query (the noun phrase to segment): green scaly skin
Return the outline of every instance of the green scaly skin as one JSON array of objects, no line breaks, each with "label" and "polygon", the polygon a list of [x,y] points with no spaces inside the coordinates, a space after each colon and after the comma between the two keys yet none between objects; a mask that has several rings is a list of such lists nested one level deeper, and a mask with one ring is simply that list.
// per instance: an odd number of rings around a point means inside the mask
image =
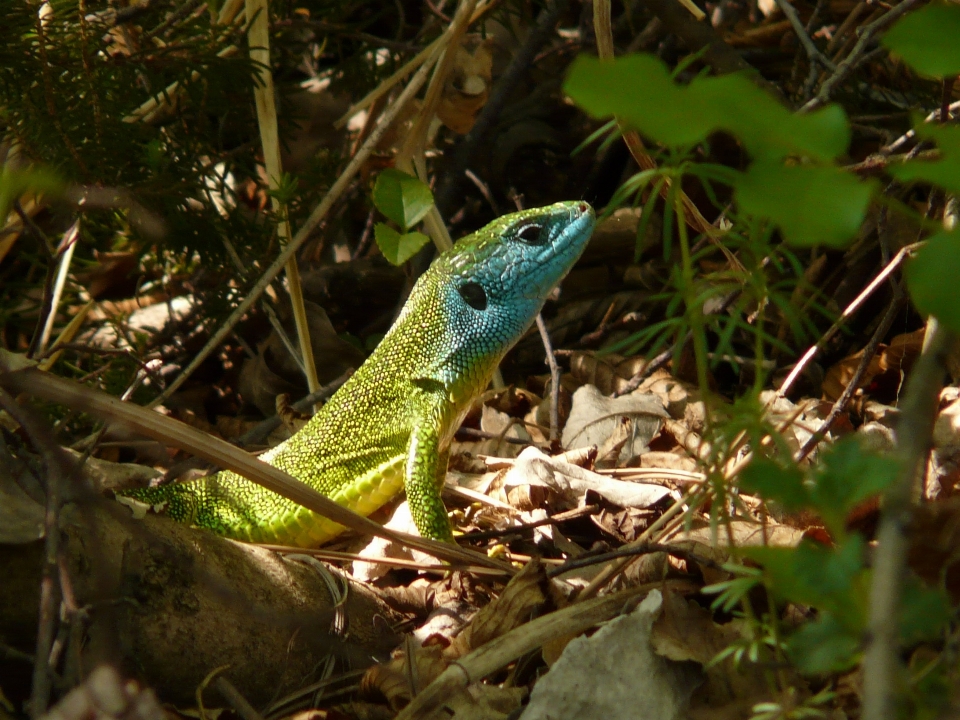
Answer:
[{"label": "green scaly skin", "polygon": [[[588,203],[571,201],[503,216],[441,254],[417,282],[397,321],[361,368],[297,434],[260,457],[364,517],[384,505],[405,489],[415,523],[422,537],[452,541],[451,528],[440,495],[452,437],[475,398],[483,392],[504,355],[530,327],[548,295],[580,256],[595,226],[595,215]],[[239,540],[313,547],[334,537],[345,528],[228,470],[193,481],[121,493],[177,520]]]}]

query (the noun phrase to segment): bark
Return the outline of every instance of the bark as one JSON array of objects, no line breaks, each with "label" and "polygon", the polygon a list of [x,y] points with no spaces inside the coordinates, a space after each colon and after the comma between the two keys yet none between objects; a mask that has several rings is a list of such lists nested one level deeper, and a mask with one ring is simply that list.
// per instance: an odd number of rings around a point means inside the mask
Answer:
[{"label": "bark", "polygon": [[[255,705],[260,706],[314,680],[325,659],[333,654],[339,661],[338,670],[366,666],[395,647],[399,640],[391,630],[394,618],[372,591],[356,583],[338,582],[348,588],[342,631],[333,630],[335,601],[315,564],[285,558],[264,549],[231,541],[154,516],[135,521],[124,507],[98,498],[65,505],[61,517],[61,575],[67,577],[65,597],[73,596],[77,607],[88,609],[82,650],[66,648],[67,668],[72,653],[78,651],[82,672],[106,661],[152,686],[163,701],[195,706],[197,688],[213,669],[227,665],[224,675]],[[35,640],[44,545],[42,541],[0,547],[0,637],[7,646],[31,653]],[[211,704],[220,704],[221,698],[210,698]]]}]

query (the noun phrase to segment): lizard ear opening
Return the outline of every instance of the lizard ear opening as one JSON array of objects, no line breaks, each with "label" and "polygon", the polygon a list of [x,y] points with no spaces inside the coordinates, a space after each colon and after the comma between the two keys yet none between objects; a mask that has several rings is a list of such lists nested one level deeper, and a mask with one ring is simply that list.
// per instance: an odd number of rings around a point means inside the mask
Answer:
[{"label": "lizard ear opening", "polygon": [[480,284],[473,282],[468,282],[458,287],[458,291],[461,296],[468,305],[476,310],[481,311],[486,309],[488,300],[486,292]]}]

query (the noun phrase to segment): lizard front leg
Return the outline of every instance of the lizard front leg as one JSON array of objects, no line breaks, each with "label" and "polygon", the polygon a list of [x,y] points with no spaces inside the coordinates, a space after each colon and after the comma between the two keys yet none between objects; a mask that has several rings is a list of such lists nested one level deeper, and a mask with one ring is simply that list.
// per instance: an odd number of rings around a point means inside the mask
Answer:
[{"label": "lizard front leg", "polygon": [[440,495],[449,455],[448,450],[441,451],[439,432],[431,425],[421,422],[412,430],[409,442],[405,470],[405,487],[411,515],[422,537],[453,543],[453,536],[446,510]]}]

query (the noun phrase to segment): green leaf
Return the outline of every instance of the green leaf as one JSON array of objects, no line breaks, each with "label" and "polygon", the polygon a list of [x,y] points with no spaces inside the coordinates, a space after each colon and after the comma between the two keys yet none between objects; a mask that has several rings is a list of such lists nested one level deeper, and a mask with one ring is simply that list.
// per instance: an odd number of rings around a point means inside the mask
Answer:
[{"label": "green leaf", "polygon": [[618,116],[644,134],[668,146],[681,147],[702,142],[714,131],[723,130],[736,134],[755,158],[779,159],[796,153],[821,160],[829,160],[843,153],[849,144],[850,132],[843,109],[833,106],[805,115],[794,114],[742,74],[697,78],[686,87],[675,83],[664,63],[652,55],[638,54],[621,57],[612,62],[581,55],[573,64],[564,87],[568,95],[594,117]]},{"label": "green leaf", "polygon": [[909,291],[915,305],[922,313],[934,315],[945,325],[956,332],[960,332],[960,304],[957,300],[957,280],[960,276],[960,230],[939,232],[928,239],[927,243],[907,266],[906,273]]},{"label": "green leaf", "polygon": [[652,55],[636,54],[622,57],[610,62],[583,55],[577,58],[571,68],[564,86],[565,92],[594,117],[618,115],[642,132],[659,141],[672,146],[689,145],[703,140],[710,131],[710,118],[696,112],[692,103],[688,102],[685,88],[674,83],[665,64]]},{"label": "green leaf", "polygon": [[806,623],[787,640],[786,650],[791,659],[801,672],[808,674],[826,673],[849,669],[856,664],[860,650],[860,637],[849,630],[828,613],[822,613],[816,621]]},{"label": "green leaf", "polygon": [[865,622],[867,597],[863,569],[864,540],[858,535],[853,535],[837,548],[830,548],[805,540],[795,548],[751,547],[742,549],[744,554],[762,565],[767,584],[776,595],[790,601],[812,606],[833,613],[837,619],[852,629],[862,628]]},{"label": "green leaf", "polygon": [[941,588],[933,589],[924,587],[915,577],[909,577],[903,586],[900,611],[900,632],[902,643],[907,644],[936,639],[940,635],[951,620],[951,603]]},{"label": "green leaf", "polygon": [[0,224],[5,222],[15,200],[26,192],[58,194],[63,190],[64,182],[54,172],[40,168],[12,169],[9,165],[5,165],[0,176]]},{"label": "green leaf", "polygon": [[727,563],[722,567],[735,576],[730,580],[724,581],[706,586],[700,591],[706,595],[713,594],[719,595],[711,604],[711,608],[716,609],[720,608],[725,612],[731,612],[751,590],[759,585],[762,579],[762,574],[759,569]]},{"label": "green leaf", "polygon": [[701,111],[712,107],[717,113],[717,128],[731,132],[740,138],[754,159],[778,160],[788,155],[805,155],[818,160],[829,161],[846,151],[851,137],[845,114],[840,106],[832,105],[810,114],[796,114],[786,108],[770,94],[756,86],[742,73],[713,78],[709,77],[697,78],[690,86],[690,91],[697,94]]},{"label": "green leaf", "polygon": [[888,31],[882,41],[884,45],[901,57],[918,72],[935,77],[946,77],[960,74],[960,6],[950,3],[934,2],[902,18]]},{"label": "green leaf", "polygon": [[835,537],[843,534],[847,515],[858,503],[881,492],[896,479],[899,469],[898,463],[891,458],[872,453],[863,448],[857,439],[850,437],[837,442],[824,454],[821,466],[815,474],[815,482],[810,489],[810,501]]},{"label": "green leaf", "polygon": [[788,243],[798,246],[826,245],[832,247],[843,247],[855,236],[863,220],[875,185],[875,181],[861,182],[852,174],[833,167],[785,166],[773,163],[755,162],[736,183],[736,193],[741,209],[753,215],[770,218],[781,230]]},{"label": "green leaf", "polygon": [[434,202],[433,196],[429,187],[418,179],[395,169],[386,169],[378,176],[373,189],[373,201],[377,208],[387,217],[399,225],[406,231],[420,221],[430,210]]},{"label": "green leaf", "polygon": [[952,192],[960,192],[960,126],[939,126],[923,122],[921,117],[913,122],[917,135],[923,138],[935,140],[938,144],[942,155],[941,159],[934,161],[913,160],[889,168],[891,174],[903,181],[921,181],[930,183]]},{"label": "green leaf", "polygon": [[276,198],[281,205],[291,205],[296,199],[299,182],[298,178],[288,173],[283,173],[275,189],[271,190],[267,189],[267,196]]},{"label": "green leaf", "polygon": [[760,458],[753,461],[740,473],[740,486],[745,491],[758,494],[767,499],[777,501],[787,510],[798,510],[810,504],[809,494],[803,483],[803,473],[795,466],[784,468],[769,460]]},{"label": "green leaf", "polygon": [[418,232],[413,232],[401,234],[389,226],[383,223],[377,223],[374,228],[376,241],[384,257],[393,264],[399,266],[408,260],[430,241],[427,236]]}]

